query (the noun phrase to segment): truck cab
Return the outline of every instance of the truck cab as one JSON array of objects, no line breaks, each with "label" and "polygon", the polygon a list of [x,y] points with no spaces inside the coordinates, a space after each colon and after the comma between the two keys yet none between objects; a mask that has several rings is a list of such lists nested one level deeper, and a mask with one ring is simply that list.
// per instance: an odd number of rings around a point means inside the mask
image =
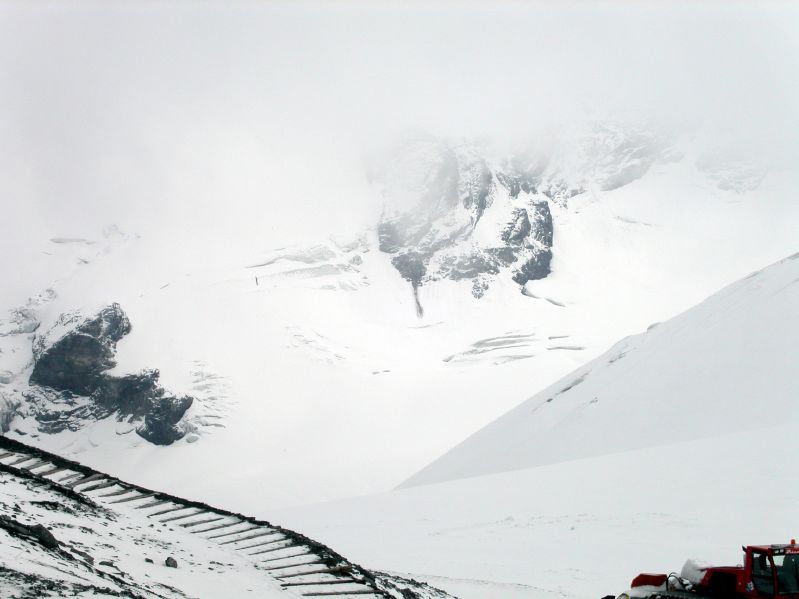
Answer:
[{"label": "truck cab", "polygon": [[793,539],[790,544],[757,545],[743,546],[744,558],[743,565],[727,567],[703,566],[698,568],[696,562],[689,560],[680,574],[639,574],[632,582],[631,588],[616,599],[689,599],[693,597],[709,597],[723,599],[799,599],[799,547]]},{"label": "truck cab", "polygon": [[[782,545],[754,546],[745,547],[744,576],[740,578],[737,590],[739,594],[751,597],[771,597],[778,596],[793,599],[799,599],[799,545],[793,543]],[[710,569],[707,574],[712,574],[715,569]]]}]

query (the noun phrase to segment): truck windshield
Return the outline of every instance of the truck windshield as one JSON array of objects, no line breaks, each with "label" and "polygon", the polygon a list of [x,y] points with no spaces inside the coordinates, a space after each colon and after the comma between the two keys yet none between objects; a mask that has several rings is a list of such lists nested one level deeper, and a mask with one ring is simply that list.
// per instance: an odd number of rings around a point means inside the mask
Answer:
[{"label": "truck windshield", "polygon": [[778,587],[778,591],[780,595],[799,593],[799,554],[787,554],[785,555],[773,555],[774,565],[777,573]]}]

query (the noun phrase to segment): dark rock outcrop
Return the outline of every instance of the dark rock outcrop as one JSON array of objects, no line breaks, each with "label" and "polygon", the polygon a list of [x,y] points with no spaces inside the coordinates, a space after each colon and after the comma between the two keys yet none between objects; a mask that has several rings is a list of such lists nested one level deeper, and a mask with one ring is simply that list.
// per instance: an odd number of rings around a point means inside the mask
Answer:
[{"label": "dark rock outcrop", "polygon": [[40,432],[48,434],[55,434],[65,430],[76,431],[81,429],[88,422],[103,419],[110,416],[112,412],[93,402],[87,397],[74,395],[70,392],[31,384],[29,388],[21,392],[24,401],[22,410],[35,418],[37,422],[37,427]]},{"label": "dark rock outcrop", "polygon": [[531,221],[535,224],[533,232],[532,230],[533,239],[545,248],[550,248],[553,244],[553,222],[551,213],[548,202],[544,201],[532,203],[532,210]]},{"label": "dark rock outcrop", "polygon": [[[427,282],[444,279],[472,281],[472,295],[482,297],[488,289],[491,278],[516,265],[510,276],[522,285],[527,281],[547,276],[552,245],[552,220],[547,199],[534,198],[546,162],[527,160],[507,165],[507,171],[494,171],[473,146],[453,146],[440,142],[423,141],[403,148],[403,153],[389,170],[382,184],[387,207],[378,225],[379,249],[391,255],[391,263],[412,286],[420,315],[419,289]],[[487,224],[485,219],[490,210],[492,215]],[[479,236],[474,235],[479,224],[481,228]],[[499,193],[504,186],[508,193]]]},{"label": "dark rock outcrop", "polygon": [[501,235],[502,241],[512,246],[519,246],[524,243],[531,231],[531,223],[526,209],[522,208],[518,208],[513,211],[513,220],[507,224]]},{"label": "dark rock outcrop", "polygon": [[87,320],[68,332],[55,342],[49,345],[46,337],[40,337],[34,345],[35,364],[30,379],[31,383],[71,392],[77,395],[89,395],[97,389],[102,382],[102,373],[116,366],[114,359],[117,342],[131,331],[130,321],[117,303],[103,309],[95,318]]},{"label": "dark rock outcrop", "polygon": [[426,257],[421,253],[413,251],[410,251],[394,256],[391,261],[394,266],[399,272],[403,278],[409,281],[415,287],[421,284],[426,274]]},{"label": "dark rock outcrop", "polygon": [[497,242],[503,244],[491,247],[475,248],[468,254],[446,256],[438,262],[438,272],[441,277],[456,280],[468,279],[473,280],[472,294],[477,298],[482,297],[488,288],[487,275],[498,275],[503,268],[517,264],[512,276],[513,281],[523,286],[527,281],[545,278],[550,272],[550,265],[552,257],[553,223],[548,201],[530,201],[526,207],[514,209],[510,220],[501,231]]},{"label": "dark rock outcrop", "polygon": [[92,393],[92,398],[98,405],[102,406],[111,412],[117,411],[122,414],[137,417],[143,417],[149,410],[153,396],[157,394],[159,374],[158,370],[146,370],[139,373],[119,377],[103,376],[100,386]]},{"label": "dark rock outcrop", "polygon": [[44,526],[40,524],[28,525],[22,523],[6,515],[0,515],[0,527],[15,536],[32,540],[37,542],[46,548],[52,550],[58,549],[59,543],[52,533]]},{"label": "dark rock outcrop", "polygon": [[10,428],[10,424],[16,414],[19,403],[8,398],[4,394],[0,393],[0,434],[7,432]]},{"label": "dark rock outcrop", "polygon": [[182,438],[185,433],[178,424],[194,400],[189,396],[175,397],[158,384],[159,372],[153,369],[122,376],[111,376],[106,372],[115,366],[116,343],[131,331],[131,323],[119,304],[112,304],[98,313],[95,317],[81,321],[74,315],[66,315],[59,320],[55,330],[66,331],[57,338],[54,330],[38,338],[34,343],[34,366],[30,379],[31,391],[25,394],[43,432],[59,432],[66,429],[76,430],[89,420],[95,420],[116,414],[117,418],[141,423],[137,429],[138,434],[152,443],[166,445]]},{"label": "dark rock outcrop", "polygon": [[631,183],[644,175],[654,163],[678,158],[665,140],[639,125],[616,122],[604,122],[563,132],[555,137],[531,140],[506,152],[487,144],[417,139],[398,147],[386,169],[373,173],[373,179],[380,184],[385,206],[378,228],[380,250],[390,254],[392,263],[412,285],[417,299],[423,284],[442,279],[471,280],[473,296],[482,297],[495,277],[508,277],[520,285],[548,276],[553,255],[553,233],[550,206],[565,208],[578,196],[589,190],[610,191]]},{"label": "dark rock outcrop", "polygon": [[162,445],[167,445],[183,437],[186,433],[177,425],[193,402],[193,398],[189,396],[176,397],[165,394],[162,388],[156,387],[157,394],[150,398],[144,418],[143,424],[137,428],[137,433],[142,437],[155,444]]},{"label": "dark rock outcrop", "polygon": [[[540,201],[532,204],[529,209],[524,209],[524,215],[531,224],[530,228],[524,238],[518,243],[524,247],[525,259],[521,267],[514,271],[513,280],[521,286],[531,280],[544,279],[551,271],[550,266],[552,258],[553,230],[553,222],[549,206],[546,201]],[[509,243],[513,243],[516,232],[525,230],[524,219],[517,216],[511,228],[507,230]]]},{"label": "dark rock outcrop", "polygon": [[[378,226],[379,249],[392,255],[392,264],[416,289],[431,276],[440,278],[440,273],[428,273],[430,261],[439,252],[467,239],[491,202],[491,193],[494,185],[492,173],[485,161],[474,153],[451,147],[446,144],[425,142],[406,148],[408,154],[387,177],[393,182],[387,188],[387,193],[397,198],[398,207],[390,203]],[[402,205],[411,197],[411,206]]]},{"label": "dark rock outcrop", "polygon": [[534,280],[543,279],[551,272],[550,267],[552,256],[551,250],[547,249],[535,253],[517,270],[513,273],[513,280],[520,285],[524,285],[527,281]]}]

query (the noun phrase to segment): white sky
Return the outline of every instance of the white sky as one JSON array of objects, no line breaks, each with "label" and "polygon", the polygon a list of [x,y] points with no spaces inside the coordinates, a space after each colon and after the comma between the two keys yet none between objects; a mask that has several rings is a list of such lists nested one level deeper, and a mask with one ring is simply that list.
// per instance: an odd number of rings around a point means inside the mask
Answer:
[{"label": "white sky", "polygon": [[148,2],[12,2],[0,0],[0,204],[6,220],[4,248],[36,227],[52,235],[91,235],[109,221],[137,230],[151,228],[219,231],[241,238],[314,236],[323,230],[366,227],[379,208],[363,181],[364,156],[412,132],[522,140],[576,119],[606,114],[653,118],[667,128],[701,126],[791,162],[795,157],[799,98],[799,8],[791,2],[547,2]]}]

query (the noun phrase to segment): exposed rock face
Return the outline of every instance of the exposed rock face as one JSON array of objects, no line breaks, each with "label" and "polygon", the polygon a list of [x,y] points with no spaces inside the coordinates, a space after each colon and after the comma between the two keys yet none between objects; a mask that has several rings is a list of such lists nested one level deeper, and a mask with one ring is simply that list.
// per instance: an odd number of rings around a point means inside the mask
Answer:
[{"label": "exposed rock face", "polygon": [[532,228],[528,213],[524,208],[518,208],[513,211],[513,220],[507,224],[505,230],[502,231],[501,237],[502,241],[512,246],[518,246],[522,244],[529,234]]},{"label": "exposed rock face", "polygon": [[493,181],[492,173],[483,159],[464,148],[452,148],[446,144],[433,142],[412,145],[404,148],[405,154],[387,175],[385,189],[388,195],[387,210],[378,226],[379,246],[381,251],[398,255],[391,260],[406,280],[419,283],[426,273],[426,265],[432,255],[439,251],[467,238],[489,204]]},{"label": "exposed rock face", "polygon": [[[30,382],[81,395],[91,395],[103,382],[103,372],[112,368],[116,365],[114,358],[117,342],[132,330],[130,322],[118,304],[113,304],[100,312],[95,318],[87,320],[65,334],[60,339],[53,341],[46,335],[38,338],[34,346],[35,365],[30,378]],[[68,317],[61,322],[56,332],[70,324]]]},{"label": "exposed rock face", "polygon": [[550,263],[552,258],[553,232],[553,223],[551,214],[547,201],[534,203],[527,209],[522,209],[510,229],[506,229],[507,237],[507,243],[513,248],[518,248],[517,255],[523,257],[524,261],[519,268],[514,271],[513,280],[523,286],[527,281],[545,278],[550,272]]},{"label": "exposed rock face", "polygon": [[102,383],[92,392],[92,399],[98,404],[110,411],[118,411],[125,414],[137,417],[144,416],[148,408],[153,391],[157,386],[159,375],[158,370],[146,370],[137,374],[115,377],[106,376],[102,378]]},{"label": "exposed rock face", "polygon": [[31,539],[39,543],[48,549],[55,550],[59,548],[59,543],[52,533],[46,527],[41,524],[27,525],[8,516],[4,515],[0,515],[0,527],[10,533],[16,536]]},{"label": "exposed rock face", "polygon": [[156,386],[154,395],[150,396],[147,410],[144,417],[144,423],[137,430],[138,435],[155,444],[167,445],[184,436],[185,431],[177,426],[181,419],[193,402],[193,398],[189,396],[173,397],[165,394],[162,388]]},{"label": "exposed rock face", "polygon": [[421,307],[418,303],[418,288],[427,282],[443,279],[472,280],[472,294],[480,298],[488,290],[490,277],[509,270],[513,279],[522,285],[529,280],[544,277],[549,273],[553,235],[552,218],[547,197],[536,197],[535,178],[541,167],[534,165],[523,173],[517,164],[514,172],[504,172],[494,168],[470,146],[451,146],[442,142],[423,142],[403,147],[403,154],[391,168],[384,182],[386,209],[378,226],[379,246],[381,251],[392,254],[391,262],[402,276],[411,283],[417,298],[417,311],[421,314]]},{"label": "exposed rock face", "polygon": [[549,276],[553,254],[553,206],[565,207],[575,197],[590,189],[598,192],[615,190],[643,176],[655,162],[679,158],[667,143],[645,130],[614,123],[602,123],[584,130],[565,133],[564,138],[502,156],[476,144],[453,144],[438,140],[418,140],[400,147],[385,172],[375,180],[382,188],[385,206],[378,228],[379,250],[391,254],[392,264],[412,286],[418,303],[419,288],[426,283],[442,279],[471,280],[473,296],[482,297],[496,277],[507,276],[520,285]]},{"label": "exposed rock face", "polygon": [[31,389],[25,396],[43,431],[52,433],[67,429],[78,430],[87,420],[104,418],[116,413],[118,419],[139,422],[137,433],[152,443],[166,445],[180,439],[186,433],[178,424],[194,400],[191,396],[175,397],[158,384],[159,373],[156,369],[123,376],[112,376],[105,372],[115,366],[116,343],[131,331],[131,323],[118,304],[112,304],[92,318],[84,320],[73,314],[63,315],[52,329],[34,340],[34,366],[30,379]]},{"label": "exposed rock face", "polygon": [[19,404],[0,392],[0,434],[7,432],[10,428],[10,424],[14,417]]}]

